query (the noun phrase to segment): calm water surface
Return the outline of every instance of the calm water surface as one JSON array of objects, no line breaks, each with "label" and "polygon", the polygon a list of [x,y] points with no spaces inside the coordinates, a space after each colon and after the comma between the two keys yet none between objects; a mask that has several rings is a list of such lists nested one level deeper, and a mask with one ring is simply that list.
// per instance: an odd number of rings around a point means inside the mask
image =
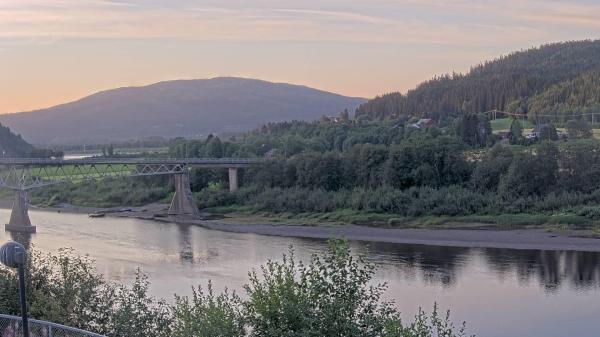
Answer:
[{"label": "calm water surface", "polygon": [[[351,247],[358,252],[365,252],[378,266],[376,281],[389,283],[388,298],[395,300],[407,320],[421,307],[429,310],[436,301],[442,309],[452,308],[452,317],[458,322],[466,319],[469,332],[485,337],[545,337],[600,337],[600,253],[582,252],[465,248],[353,242]],[[148,274],[152,283],[151,291],[154,295],[171,299],[174,293],[189,294],[191,285],[205,285],[210,278],[218,290],[226,287],[239,291],[246,280],[248,271],[259,266],[268,259],[277,259],[293,244],[299,259],[307,259],[310,254],[323,251],[325,247],[324,241],[219,232],[200,228],[132,219],[99,218],[90,220],[86,215],[63,214],[33,211],[31,215],[32,222],[38,226],[38,233],[29,238],[32,245],[43,251],[55,251],[61,247],[72,247],[79,253],[87,253],[96,260],[98,269],[110,279],[129,283],[138,267]],[[0,243],[10,239],[10,234],[0,231]],[[9,210],[0,210],[0,218],[9,219]]]}]

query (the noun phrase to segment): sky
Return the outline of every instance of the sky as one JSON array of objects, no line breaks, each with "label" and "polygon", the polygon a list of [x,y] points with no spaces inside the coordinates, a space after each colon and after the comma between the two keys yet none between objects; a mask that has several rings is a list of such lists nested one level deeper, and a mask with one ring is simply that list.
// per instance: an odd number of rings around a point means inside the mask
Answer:
[{"label": "sky", "polygon": [[26,111],[68,102],[99,91],[118,87],[143,85],[166,80],[238,76],[305,85],[350,96],[370,97],[394,91],[404,92],[436,74],[467,71],[471,65],[514,51],[558,41],[600,38],[600,0],[477,0],[104,0],[0,0],[0,113]]}]

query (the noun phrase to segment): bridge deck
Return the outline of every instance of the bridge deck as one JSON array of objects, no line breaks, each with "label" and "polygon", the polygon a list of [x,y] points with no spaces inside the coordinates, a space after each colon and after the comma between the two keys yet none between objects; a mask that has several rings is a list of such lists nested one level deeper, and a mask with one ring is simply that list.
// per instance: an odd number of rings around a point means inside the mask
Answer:
[{"label": "bridge deck", "polygon": [[53,166],[76,165],[184,165],[194,167],[240,167],[249,166],[263,162],[263,158],[99,158],[70,159],[27,158],[0,158],[0,166],[13,166],[17,165],[32,166]]}]

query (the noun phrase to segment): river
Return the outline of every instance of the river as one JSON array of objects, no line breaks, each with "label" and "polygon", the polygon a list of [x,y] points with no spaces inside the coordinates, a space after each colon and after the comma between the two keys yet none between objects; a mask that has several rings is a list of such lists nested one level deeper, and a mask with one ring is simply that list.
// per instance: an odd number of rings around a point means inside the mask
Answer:
[{"label": "river", "polygon": [[[600,331],[600,253],[581,252],[439,247],[434,246],[351,242],[352,248],[357,252],[364,252],[378,267],[375,281],[388,283],[387,297],[396,301],[406,321],[421,307],[430,311],[436,301],[442,310],[451,309],[453,319],[457,322],[467,321],[468,332],[484,337],[565,337],[570,336],[597,337]],[[251,234],[228,233],[195,227],[124,218],[89,218],[85,215],[37,211],[31,211],[30,215],[39,232],[27,239],[37,250],[54,252],[60,247],[73,247],[77,253],[90,255],[96,262],[97,268],[109,279],[129,283],[138,267],[150,276],[152,295],[172,299],[173,293],[190,294],[192,285],[205,285],[210,278],[217,289],[229,288],[243,293],[241,287],[246,282],[248,271],[259,266],[269,259],[277,259],[293,244],[297,257],[305,260],[313,253],[323,252],[326,242],[320,240],[274,237]],[[0,230],[0,243],[10,239],[10,234]],[[10,210],[0,210],[0,217],[8,219]]]}]

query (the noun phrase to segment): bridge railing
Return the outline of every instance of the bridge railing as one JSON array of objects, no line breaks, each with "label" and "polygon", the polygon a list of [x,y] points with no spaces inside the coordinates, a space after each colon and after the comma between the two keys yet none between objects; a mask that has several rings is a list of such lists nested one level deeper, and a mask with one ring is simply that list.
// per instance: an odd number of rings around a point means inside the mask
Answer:
[{"label": "bridge railing", "polygon": [[90,157],[92,158],[74,159],[30,158],[0,158],[0,165],[75,165],[79,164],[83,165],[96,164],[187,164],[191,165],[198,164],[250,164],[264,162],[265,158],[104,158]]},{"label": "bridge railing", "polygon": [[[31,337],[107,337],[102,335],[54,323],[32,319],[29,319],[29,329]],[[0,337],[19,337],[23,335],[23,325],[20,317],[0,314]]]}]

